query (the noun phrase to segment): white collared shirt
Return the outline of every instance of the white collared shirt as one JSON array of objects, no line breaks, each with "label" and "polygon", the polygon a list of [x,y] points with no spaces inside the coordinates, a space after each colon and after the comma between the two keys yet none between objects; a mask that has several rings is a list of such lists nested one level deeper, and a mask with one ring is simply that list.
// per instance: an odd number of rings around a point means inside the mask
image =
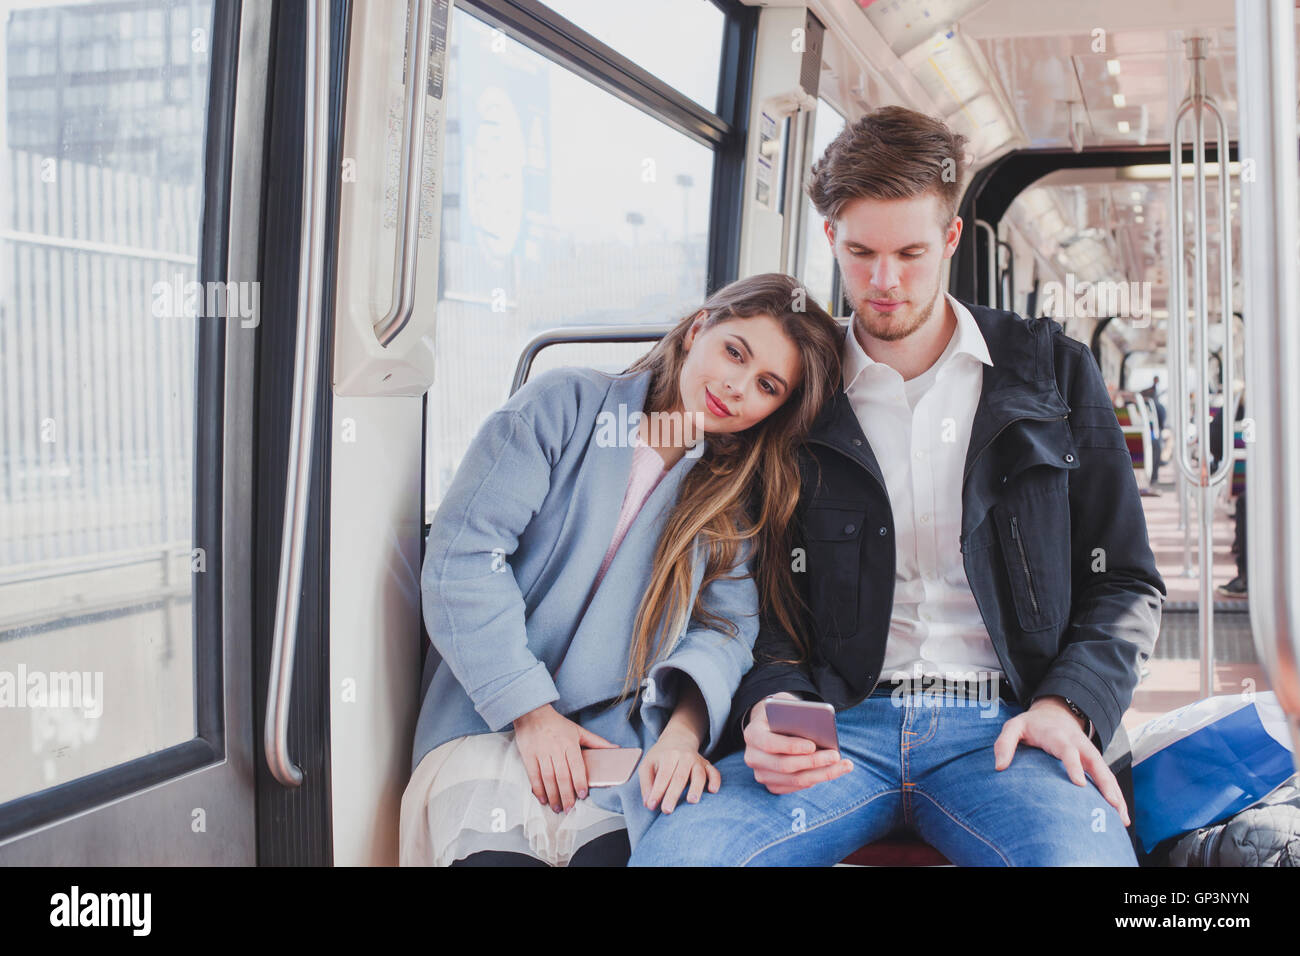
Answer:
[{"label": "white collared shirt", "polygon": [[982,392],[983,364],[993,364],[979,327],[967,308],[945,292],[958,324],[945,350],[929,369],[905,383],[898,371],[867,356],[849,324],[843,354],[843,381],[848,399],[881,468],[892,509],[897,553],[893,608],[881,680],[922,675],[969,676],[971,671],[1002,674],[1002,669],[966,577],[960,547],[963,472],[975,410]]}]

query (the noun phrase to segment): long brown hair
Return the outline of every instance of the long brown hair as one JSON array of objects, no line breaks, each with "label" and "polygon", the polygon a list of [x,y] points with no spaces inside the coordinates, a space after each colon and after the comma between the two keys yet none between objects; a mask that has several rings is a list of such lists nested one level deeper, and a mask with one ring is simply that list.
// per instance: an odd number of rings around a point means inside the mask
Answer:
[{"label": "long brown hair", "polygon": [[[749,542],[760,604],[805,651],[797,622],[803,603],[793,585],[790,567],[790,524],[801,492],[797,451],[822,407],[840,385],[840,351],[844,332],[796,279],[781,273],[767,273],[739,280],[719,289],[624,372],[654,371],[646,401],[646,412],[680,407],[680,373],[686,357],[684,338],[702,310],[705,314],[699,332],[728,321],[764,315],[772,317],[800,353],[802,379],[777,409],[756,425],[735,434],[709,434],[705,455],[688,471],[656,547],[651,577],[637,614],[622,697],[636,694],[654,662],[695,612],[706,626],[737,636],[737,628],[698,600],[696,608],[689,607],[696,540],[702,538],[708,553],[699,595],[716,578],[732,573],[740,562],[742,542]],[[654,631],[660,630],[660,640],[652,647]]]}]

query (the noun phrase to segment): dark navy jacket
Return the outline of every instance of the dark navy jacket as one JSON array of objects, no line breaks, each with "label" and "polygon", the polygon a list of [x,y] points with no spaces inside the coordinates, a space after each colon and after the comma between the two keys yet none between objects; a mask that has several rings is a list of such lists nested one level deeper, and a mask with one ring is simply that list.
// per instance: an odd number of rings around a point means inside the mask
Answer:
[{"label": "dark navy jacket", "polygon": [[[1012,313],[968,304],[986,342],[993,365],[984,366],[982,392],[973,420],[962,489],[962,533],[950,546],[960,548],[969,584],[1015,699],[1027,707],[1038,696],[1057,695],[1071,699],[1093,721],[1098,748],[1105,751],[1130,703],[1141,665],[1154,650],[1166,589],[1155,565],[1130,455],[1098,365],[1089,350],[1050,319],[1023,319]],[[896,555],[893,515],[880,467],[842,388],[816,421],[800,457],[803,486],[795,522],[794,547],[806,549],[806,570],[793,575],[811,612],[803,633],[811,654],[801,662],[791,637],[764,614],[754,652],[756,663],[737,689],[728,728],[730,746],[741,746],[740,723],[755,702],[772,693],[791,690],[845,709],[863,700],[880,680],[892,610]]]}]

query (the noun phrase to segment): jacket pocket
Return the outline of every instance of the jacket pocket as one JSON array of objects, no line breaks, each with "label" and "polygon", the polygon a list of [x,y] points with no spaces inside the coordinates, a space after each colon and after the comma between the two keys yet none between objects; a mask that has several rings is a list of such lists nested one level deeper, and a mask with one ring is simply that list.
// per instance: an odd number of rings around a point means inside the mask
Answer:
[{"label": "jacket pocket", "polygon": [[822,637],[840,640],[853,636],[857,631],[860,595],[861,537],[866,511],[840,508],[813,507],[808,509],[804,518],[804,536],[806,545],[810,608],[815,623]]},{"label": "jacket pocket", "polygon": [[1060,627],[1066,619],[1071,605],[1071,574],[1070,519],[1068,497],[1062,480],[1060,488],[1024,497],[1016,497],[999,505],[995,511],[997,531],[1019,623],[1023,631],[1035,631]]}]

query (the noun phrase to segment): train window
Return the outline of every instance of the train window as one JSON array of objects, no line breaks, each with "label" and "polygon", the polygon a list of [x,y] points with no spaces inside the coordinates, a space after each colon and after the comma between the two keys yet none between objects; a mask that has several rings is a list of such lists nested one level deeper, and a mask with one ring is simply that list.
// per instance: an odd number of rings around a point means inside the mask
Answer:
[{"label": "train window", "polygon": [[706,0],[657,0],[653,17],[629,17],[625,8],[608,0],[546,0],[546,5],[579,27],[710,110],[716,110],[725,17],[721,10]]},{"label": "train window", "polygon": [[[800,278],[822,306],[835,313],[833,297],[834,259],[824,231],[823,218],[816,210],[805,191],[804,195],[802,272]],[[829,145],[845,127],[845,118],[824,99],[819,99],[812,132],[811,156],[815,160],[822,156]]]},{"label": "train window", "polygon": [[448,93],[434,383],[429,392],[425,519],[431,516],[482,419],[506,399],[517,358],[529,340],[544,329],[575,325],[662,324],[673,321],[704,299],[714,152],[459,9],[454,14],[448,52]]},{"label": "train window", "polygon": [[[197,734],[192,576],[209,558],[193,542],[196,329],[204,314],[204,295],[194,296],[203,194],[203,155],[212,4],[153,0],[125,9],[117,3],[40,6],[7,12],[5,104],[0,140],[3,239],[0,256],[0,592],[0,804],[190,740]],[[191,80],[183,88],[164,82],[179,72]]]}]

